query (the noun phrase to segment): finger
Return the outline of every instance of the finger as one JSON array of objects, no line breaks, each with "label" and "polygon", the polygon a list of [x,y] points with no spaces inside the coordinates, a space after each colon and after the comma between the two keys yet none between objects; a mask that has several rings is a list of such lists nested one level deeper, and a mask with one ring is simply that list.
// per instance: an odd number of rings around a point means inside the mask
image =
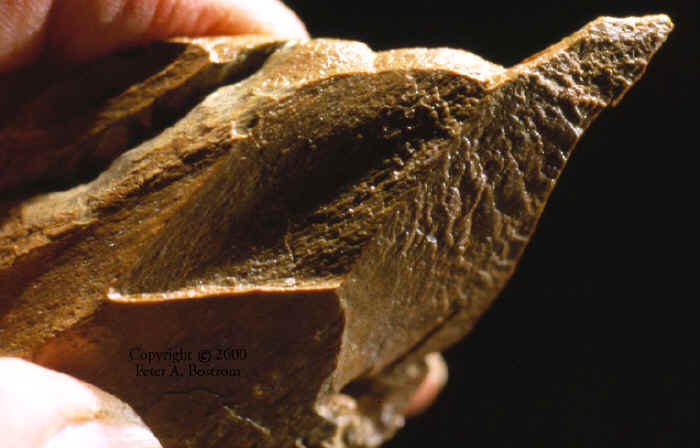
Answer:
[{"label": "finger", "polygon": [[69,376],[14,358],[0,358],[0,432],[5,446],[35,448],[93,447],[98,448],[134,447],[139,448],[161,448],[161,445],[130,407],[109,394]]},{"label": "finger", "polygon": [[46,37],[46,27],[52,0],[10,0],[6,2],[0,2],[0,73],[12,70],[30,63],[41,50]]},{"label": "finger", "polygon": [[412,417],[420,414],[429,408],[435,400],[446,383],[448,379],[448,368],[442,356],[438,353],[430,353],[424,358],[428,367],[428,373],[409,403],[405,412],[406,417]]},{"label": "finger", "polygon": [[44,48],[51,49],[47,57],[77,61],[81,61],[105,54],[120,48],[179,35],[194,36],[222,34],[263,33],[280,35],[286,37],[308,37],[305,27],[297,16],[279,0],[53,0],[15,0],[0,4],[0,72],[16,69],[35,60]]}]

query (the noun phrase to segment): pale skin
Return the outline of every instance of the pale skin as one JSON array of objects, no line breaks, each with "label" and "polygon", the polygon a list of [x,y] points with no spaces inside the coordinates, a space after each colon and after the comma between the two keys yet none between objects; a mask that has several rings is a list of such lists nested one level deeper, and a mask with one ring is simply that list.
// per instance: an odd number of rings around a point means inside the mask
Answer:
[{"label": "pale skin", "polygon": [[[195,36],[221,34],[267,33],[293,38],[307,38],[308,34],[304,25],[294,12],[277,0],[10,0],[0,2],[0,74],[9,74],[47,60],[53,63],[72,63],[84,61],[130,46],[175,36]],[[89,447],[93,448],[122,447],[153,448],[161,446],[152,434],[126,405],[93,386],[71,377],[18,359],[0,357],[0,434],[5,446],[35,448]],[[437,357],[429,362],[429,373],[405,412],[408,417],[423,411],[432,403],[447,379],[446,367]],[[95,418],[104,414],[107,408],[112,412],[125,412],[120,425],[108,424]]]}]

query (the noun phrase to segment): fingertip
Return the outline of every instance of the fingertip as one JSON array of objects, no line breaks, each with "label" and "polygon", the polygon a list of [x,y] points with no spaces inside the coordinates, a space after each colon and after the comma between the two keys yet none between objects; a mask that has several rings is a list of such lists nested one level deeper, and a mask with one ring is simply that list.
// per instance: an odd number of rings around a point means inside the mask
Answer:
[{"label": "fingertip", "polygon": [[71,415],[82,415],[97,407],[97,403],[92,394],[76,381],[65,375],[60,374],[16,358],[0,358],[0,430],[4,439],[21,446],[38,446],[65,424],[65,419]]},{"label": "fingertip", "polygon": [[0,433],[5,446],[56,448],[88,446],[98,448],[134,447],[141,448],[161,448],[157,439],[130,407],[113,396],[91,385],[64,374],[50,370],[17,358],[0,358]]},{"label": "fingertip", "polygon": [[193,36],[216,35],[245,34],[273,34],[281,37],[292,38],[308,38],[309,34],[300,18],[284,4],[277,0],[259,0],[255,1],[241,0],[213,0],[183,4],[174,0],[157,1],[153,20],[147,33],[150,39],[160,39],[176,36]]},{"label": "fingertip", "polygon": [[229,15],[222,21],[220,29],[214,30],[215,33],[253,33],[274,34],[282,37],[293,38],[309,38],[308,32],[299,16],[283,3],[277,0],[260,0],[252,2],[244,0],[220,0],[229,10]]},{"label": "fingertip", "polygon": [[441,354],[437,352],[426,355],[425,360],[428,370],[425,378],[410,401],[404,413],[406,417],[414,417],[426,411],[433,403],[447,382],[448,378],[448,367]]},{"label": "fingertip", "polygon": [[160,443],[147,428],[141,425],[119,426],[112,426],[97,422],[88,422],[75,425],[67,426],[52,436],[41,448],[71,448],[80,447],[103,448],[120,448],[124,447],[135,448],[163,448]]}]

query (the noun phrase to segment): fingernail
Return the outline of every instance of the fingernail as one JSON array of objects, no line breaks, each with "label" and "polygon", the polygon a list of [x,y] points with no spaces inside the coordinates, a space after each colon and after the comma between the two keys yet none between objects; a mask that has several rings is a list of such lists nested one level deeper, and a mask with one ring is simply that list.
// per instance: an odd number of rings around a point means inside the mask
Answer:
[{"label": "fingernail", "polygon": [[149,429],[144,426],[136,424],[122,425],[112,425],[94,421],[67,426],[50,438],[43,448],[74,448],[78,447],[105,448],[131,447],[136,448],[163,448]]},{"label": "fingernail", "polygon": [[427,374],[422,383],[415,392],[413,397],[407,406],[405,413],[405,417],[411,417],[422,413],[433,403],[448,380],[448,369],[445,361],[439,353],[430,353],[424,357],[428,368]]},{"label": "fingernail", "polygon": [[428,366],[430,375],[432,375],[431,379],[438,389],[442,388],[448,382],[448,368],[444,359],[440,353],[434,352],[426,355],[425,360]]}]

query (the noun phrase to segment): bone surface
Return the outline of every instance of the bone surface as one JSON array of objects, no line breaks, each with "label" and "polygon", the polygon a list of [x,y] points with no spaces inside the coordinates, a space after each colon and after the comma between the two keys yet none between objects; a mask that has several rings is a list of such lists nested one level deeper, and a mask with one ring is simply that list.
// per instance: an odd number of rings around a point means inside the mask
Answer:
[{"label": "bone surface", "polygon": [[425,374],[425,355],[448,347],[469,332],[509,279],[573,147],[596,116],[608,105],[615,105],[638,79],[673,27],[667,16],[599,18],[572,35],[508,69],[461,50],[416,48],[375,53],[363,43],[329,39],[285,41],[263,36],[178,39],[112,56],[38,93],[0,129],[0,192],[0,355],[17,356],[86,380],[129,403],[166,447],[378,447],[402,425],[404,409]]}]

